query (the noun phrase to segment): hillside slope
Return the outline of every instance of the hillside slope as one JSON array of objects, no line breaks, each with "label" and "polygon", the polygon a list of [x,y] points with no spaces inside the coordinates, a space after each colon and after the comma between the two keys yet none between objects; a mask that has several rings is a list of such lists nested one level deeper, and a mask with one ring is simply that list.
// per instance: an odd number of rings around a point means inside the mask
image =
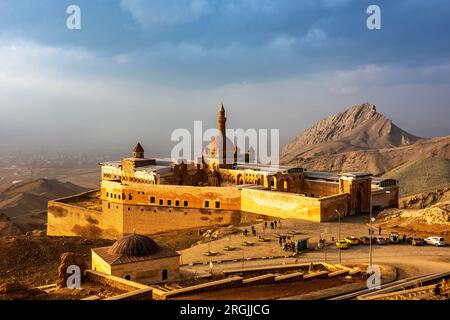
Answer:
[{"label": "hillside slope", "polygon": [[426,191],[432,191],[445,188],[450,186],[450,159],[436,158],[424,158],[415,161],[409,162],[394,169],[384,175],[383,177],[396,179],[402,182],[400,188],[400,192],[402,196],[420,193]]},{"label": "hillside slope", "polygon": [[[43,228],[46,222],[47,201],[77,194],[88,190],[68,182],[64,183],[57,180],[38,179],[17,184],[10,187],[0,194],[0,212],[6,217],[18,228],[25,232]],[[10,222],[4,221],[4,226]]]},{"label": "hillside slope", "polygon": [[446,137],[420,140],[414,144],[403,147],[347,152],[307,157],[300,156],[284,164],[294,165],[306,168],[311,170],[337,172],[348,171],[360,171],[369,172],[377,176],[383,175],[399,166],[409,162],[427,158],[439,158],[450,159],[450,136]]}]

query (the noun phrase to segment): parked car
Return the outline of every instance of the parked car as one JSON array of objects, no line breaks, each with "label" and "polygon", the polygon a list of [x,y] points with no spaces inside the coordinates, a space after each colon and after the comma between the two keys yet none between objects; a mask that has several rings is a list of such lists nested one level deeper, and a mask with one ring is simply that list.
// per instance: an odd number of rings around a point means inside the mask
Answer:
[{"label": "parked car", "polygon": [[396,232],[391,232],[390,235],[389,240],[390,238],[390,242],[396,244],[400,243],[400,235]]},{"label": "parked car", "polygon": [[422,238],[416,237],[410,237],[407,239],[407,243],[413,246],[423,246],[424,244],[424,240]]},{"label": "parked car", "polygon": [[370,237],[366,236],[362,236],[364,237],[360,237],[359,240],[361,244],[365,245],[369,245],[370,243]]},{"label": "parked car", "polygon": [[440,247],[441,246],[445,246],[445,242],[443,237],[437,236],[432,236],[424,239],[424,242],[429,245],[432,245]]},{"label": "parked car", "polygon": [[337,240],[336,243],[336,247],[340,249],[348,249],[349,247],[349,245],[346,240]]},{"label": "parked car", "polygon": [[383,237],[379,236],[375,236],[373,239],[376,244],[381,245],[387,245],[389,242],[389,240]]},{"label": "parked car", "polygon": [[358,245],[359,243],[359,241],[357,237],[353,236],[347,236],[345,239],[346,242],[350,245]]}]

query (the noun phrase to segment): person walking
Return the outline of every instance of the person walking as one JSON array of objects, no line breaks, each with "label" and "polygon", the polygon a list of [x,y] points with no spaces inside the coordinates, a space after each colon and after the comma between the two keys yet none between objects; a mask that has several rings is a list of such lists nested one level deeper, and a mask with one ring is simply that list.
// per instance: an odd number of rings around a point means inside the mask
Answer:
[{"label": "person walking", "polygon": [[379,228],[379,235],[381,235],[382,229],[380,225]]}]

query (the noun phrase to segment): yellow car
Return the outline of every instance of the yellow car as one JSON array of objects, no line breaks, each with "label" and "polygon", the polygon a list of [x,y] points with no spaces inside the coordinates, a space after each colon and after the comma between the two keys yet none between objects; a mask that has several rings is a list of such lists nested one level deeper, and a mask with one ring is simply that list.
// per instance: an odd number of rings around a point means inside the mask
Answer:
[{"label": "yellow car", "polygon": [[359,243],[359,239],[357,237],[353,236],[347,236],[345,239],[346,242],[350,245],[358,245]]},{"label": "yellow car", "polygon": [[349,245],[347,241],[345,240],[339,240],[337,241],[336,242],[336,247],[340,249],[348,249],[349,247]]}]

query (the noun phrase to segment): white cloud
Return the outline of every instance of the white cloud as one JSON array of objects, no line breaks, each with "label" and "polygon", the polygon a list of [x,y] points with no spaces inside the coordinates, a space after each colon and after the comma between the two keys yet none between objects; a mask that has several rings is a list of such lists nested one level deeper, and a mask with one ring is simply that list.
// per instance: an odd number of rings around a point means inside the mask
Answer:
[{"label": "white cloud", "polygon": [[319,28],[310,28],[305,36],[301,39],[301,43],[305,45],[312,46],[317,46],[323,43],[327,38],[326,32]]},{"label": "white cloud", "polygon": [[188,23],[197,20],[204,15],[208,14],[212,9],[209,5],[208,0],[153,0],[149,1],[143,0],[121,0],[121,7],[125,10],[129,11],[141,26],[147,29],[157,28],[167,26],[171,26]]},{"label": "white cloud", "polygon": [[275,38],[270,41],[269,46],[274,49],[288,49],[295,45],[297,43],[297,39],[294,37],[287,35],[281,35]]}]

